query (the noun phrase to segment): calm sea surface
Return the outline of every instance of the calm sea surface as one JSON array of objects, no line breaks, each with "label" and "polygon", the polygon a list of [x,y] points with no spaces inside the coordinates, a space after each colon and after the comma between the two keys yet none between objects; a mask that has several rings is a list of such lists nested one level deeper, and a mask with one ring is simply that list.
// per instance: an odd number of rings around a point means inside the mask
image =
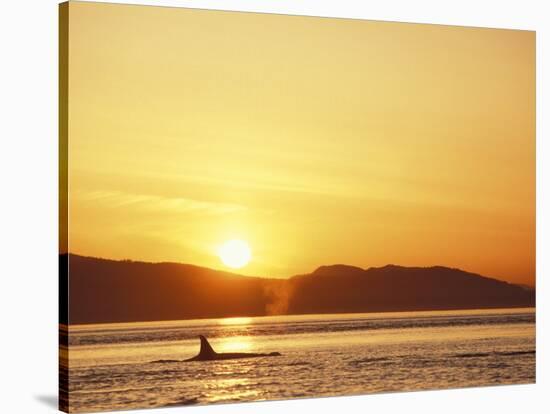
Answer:
[{"label": "calm sea surface", "polygon": [[[283,316],[162,322],[70,326],[70,408],[77,411],[93,411],[226,402],[235,402],[353,394],[535,382],[535,309],[501,309],[491,310]],[[180,360],[196,355],[199,350],[198,334],[206,335],[216,352],[280,352],[283,356],[220,361],[151,363],[161,359]]]}]

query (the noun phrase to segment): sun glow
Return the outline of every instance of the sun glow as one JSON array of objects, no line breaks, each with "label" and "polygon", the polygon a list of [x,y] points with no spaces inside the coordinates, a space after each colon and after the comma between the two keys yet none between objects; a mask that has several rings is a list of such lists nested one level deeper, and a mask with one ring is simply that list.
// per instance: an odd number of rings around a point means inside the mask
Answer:
[{"label": "sun glow", "polygon": [[241,268],[247,265],[251,259],[251,250],[247,242],[240,240],[229,240],[222,245],[219,249],[218,254],[222,262],[227,266],[236,269]]}]

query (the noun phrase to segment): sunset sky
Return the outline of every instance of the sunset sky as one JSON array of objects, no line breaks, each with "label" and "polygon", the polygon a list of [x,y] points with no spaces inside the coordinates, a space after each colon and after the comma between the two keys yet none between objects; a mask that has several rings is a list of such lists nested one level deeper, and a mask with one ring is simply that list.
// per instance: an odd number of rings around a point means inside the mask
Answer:
[{"label": "sunset sky", "polygon": [[71,2],[69,13],[69,251],[83,255],[149,261],[176,261],[227,270],[216,251],[227,239],[247,240],[253,253],[250,263],[237,273],[280,278],[311,271],[323,264],[343,263],[366,268],[390,263],[411,266],[445,265],[520,283],[535,284],[535,32],[196,10]]}]

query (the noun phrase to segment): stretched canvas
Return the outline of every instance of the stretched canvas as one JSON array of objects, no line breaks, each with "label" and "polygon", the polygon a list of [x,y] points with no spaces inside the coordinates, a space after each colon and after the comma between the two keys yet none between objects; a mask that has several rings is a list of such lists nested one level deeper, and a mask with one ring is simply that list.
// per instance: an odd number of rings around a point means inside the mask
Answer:
[{"label": "stretched canvas", "polygon": [[69,1],[60,5],[60,341],[59,381],[60,409],[71,413],[182,405],[256,401],[527,383],[535,383],[535,32],[524,31]]}]

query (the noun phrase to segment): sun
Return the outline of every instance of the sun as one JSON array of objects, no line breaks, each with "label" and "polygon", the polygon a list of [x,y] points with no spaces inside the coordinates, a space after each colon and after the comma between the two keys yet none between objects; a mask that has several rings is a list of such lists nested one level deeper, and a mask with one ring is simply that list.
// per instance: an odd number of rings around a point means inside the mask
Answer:
[{"label": "sun", "polygon": [[252,256],[250,247],[246,241],[234,239],[235,240],[229,240],[222,244],[218,251],[218,254],[222,262],[227,266],[232,268],[237,269],[241,268],[247,265],[250,261]]}]

